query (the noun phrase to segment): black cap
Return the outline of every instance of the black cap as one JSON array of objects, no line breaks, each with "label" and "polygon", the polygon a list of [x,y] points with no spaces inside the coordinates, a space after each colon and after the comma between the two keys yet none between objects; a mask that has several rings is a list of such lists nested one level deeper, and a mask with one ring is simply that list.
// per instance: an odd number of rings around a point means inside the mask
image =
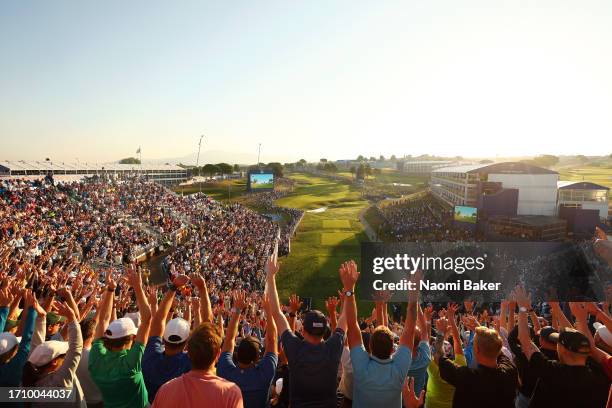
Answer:
[{"label": "black cap", "polygon": [[553,328],[554,327],[549,326],[545,326],[540,330],[539,335],[540,337],[549,342],[557,342],[557,340],[553,340],[550,336],[553,334],[557,334],[558,336],[558,331]]},{"label": "black cap", "polygon": [[306,312],[304,316],[303,323],[304,330],[308,333],[315,336],[323,336],[325,332],[327,325],[327,320],[322,312],[315,310],[311,310]]},{"label": "black cap", "polygon": [[590,342],[586,336],[580,332],[574,329],[570,328],[564,328],[558,333],[552,333],[549,337],[552,342],[556,342],[560,344],[570,351],[575,353],[586,354],[590,354],[591,348]]}]

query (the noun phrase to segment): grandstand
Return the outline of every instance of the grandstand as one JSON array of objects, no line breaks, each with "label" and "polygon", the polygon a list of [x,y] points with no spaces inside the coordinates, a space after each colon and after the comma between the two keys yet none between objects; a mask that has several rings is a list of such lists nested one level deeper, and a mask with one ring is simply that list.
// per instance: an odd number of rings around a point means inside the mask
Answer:
[{"label": "grandstand", "polygon": [[396,163],[396,167],[398,171],[405,173],[419,175],[430,175],[432,171],[440,168],[447,167],[457,163],[452,161],[411,161],[401,160]]},{"label": "grandstand", "polygon": [[501,163],[482,165],[465,165],[439,168],[432,171],[431,178],[431,191],[438,198],[451,206],[459,205],[472,206],[476,207],[485,189],[494,185],[498,187],[498,191],[514,189],[518,191],[517,215],[535,215],[554,216],[557,212],[557,183],[559,176],[558,172],[520,162],[505,162]]},{"label": "grandstand", "polygon": [[609,188],[605,186],[589,182],[567,181],[558,181],[558,202],[559,212],[563,208],[574,208],[586,210],[596,210],[600,219],[607,219],[609,208]]},{"label": "grandstand", "polygon": [[166,185],[178,184],[187,180],[187,170],[179,166],[167,164],[159,165],[150,165],[107,163],[58,162],[48,161],[22,161],[0,161],[0,177],[23,178],[35,179],[44,177],[50,174],[58,180],[73,180],[95,175],[122,176],[143,176],[147,179]]}]

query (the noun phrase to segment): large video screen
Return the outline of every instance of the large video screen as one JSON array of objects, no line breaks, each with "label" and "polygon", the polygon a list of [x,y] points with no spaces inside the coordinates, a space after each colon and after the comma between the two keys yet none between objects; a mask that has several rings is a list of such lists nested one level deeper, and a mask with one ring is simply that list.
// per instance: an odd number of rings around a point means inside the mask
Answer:
[{"label": "large video screen", "polygon": [[455,206],[454,213],[454,220],[460,222],[464,222],[476,224],[477,220],[477,208],[473,207],[463,206]]},{"label": "large video screen", "polygon": [[274,175],[271,173],[250,173],[250,187],[252,190],[263,189],[274,189]]}]

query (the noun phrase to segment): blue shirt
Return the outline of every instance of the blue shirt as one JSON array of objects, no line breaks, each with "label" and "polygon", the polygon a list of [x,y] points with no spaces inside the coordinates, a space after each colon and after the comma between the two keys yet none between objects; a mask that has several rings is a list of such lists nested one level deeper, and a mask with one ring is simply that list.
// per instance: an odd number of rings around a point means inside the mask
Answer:
[{"label": "blue shirt", "polygon": [[409,377],[414,377],[414,382],[415,394],[419,395],[420,391],[423,390],[427,382],[427,368],[432,360],[430,347],[427,341],[422,341],[418,344],[416,356],[412,360],[408,374]]},{"label": "blue shirt", "polygon": [[[21,318],[26,319],[21,341],[19,344],[17,353],[11,360],[4,364],[0,364],[0,386],[5,387],[18,387],[21,383],[23,369],[28,357],[30,349],[30,344],[35,324],[35,320],[37,316],[37,312],[30,306],[26,312],[23,312]],[[0,310],[0,332],[4,331],[7,316],[9,311],[9,307],[2,307]]]},{"label": "blue shirt", "polygon": [[350,354],[353,371],[353,407],[358,408],[362,407],[367,408],[371,407],[402,408],[402,388],[412,361],[412,354],[410,349],[404,345],[400,346],[396,352],[388,359],[382,360],[368,354],[362,344],[350,349]]},{"label": "blue shirt", "polygon": [[188,372],[191,370],[191,363],[186,352],[182,352],[172,356],[164,355],[164,348],[161,336],[151,336],[148,340],[142,359],[142,372],[147,390],[148,394],[149,402],[152,403],[158,390],[163,384]]},{"label": "blue shirt", "polygon": [[223,352],[220,356],[216,369],[218,376],[233,382],[238,385],[242,393],[244,405],[245,408],[265,408],[268,402],[271,383],[275,375],[278,362],[278,358],[277,354],[269,352],[253,367],[246,369],[242,369],[234,364],[231,353],[227,352]]}]

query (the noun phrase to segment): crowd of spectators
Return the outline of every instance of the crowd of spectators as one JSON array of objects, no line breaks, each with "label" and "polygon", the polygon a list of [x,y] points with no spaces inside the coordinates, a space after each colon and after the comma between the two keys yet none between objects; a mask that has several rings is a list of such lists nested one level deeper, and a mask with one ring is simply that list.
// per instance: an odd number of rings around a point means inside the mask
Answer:
[{"label": "crowd of spectators", "polygon": [[[31,403],[35,406],[121,407],[348,407],[465,408],[492,407],[606,407],[612,376],[612,320],[609,303],[547,301],[546,308],[533,302],[524,287],[519,286],[500,304],[423,304],[418,290],[408,292],[406,309],[388,304],[382,295],[369,314],[358,316],[355,288],[360,276],[355,262],[349,261],[339,266],[338,295],[327,298],[325,311],[305,310],[298,296],[293,294],[284,306],[277,291],[279,230],[271,221],[239,205],[223,205],[202,194],[178,199],[151,194],[164,209],[129,198],[112,205],[116,212],[147,215],[145,225],[171,230],[179,225],[163,219],[174,216],[190,229],[167,261],[169,276],[167,283],[155,286],[145,285],[137,265],[128,261],[121,269],[112,265],[102,268],[84,261],[81,242],[75,237],[88,220],[81,213],[100,211],[92,219],[101,223],[100,194],[93,199],[65,192],[61,186],[5,184],[0,192],[3,225],[0,243],[0,387],[54,387],[71,389],[74,400],[68,403]],[[612,242],[600,239],[595,247],[603,262],[612,262]],[[101,228],[96,232],[109,241],[114,240]],[[130,245],[125,237],[116,245]],[[412,279],[417,281],[423,277],[417,272]]]}]

